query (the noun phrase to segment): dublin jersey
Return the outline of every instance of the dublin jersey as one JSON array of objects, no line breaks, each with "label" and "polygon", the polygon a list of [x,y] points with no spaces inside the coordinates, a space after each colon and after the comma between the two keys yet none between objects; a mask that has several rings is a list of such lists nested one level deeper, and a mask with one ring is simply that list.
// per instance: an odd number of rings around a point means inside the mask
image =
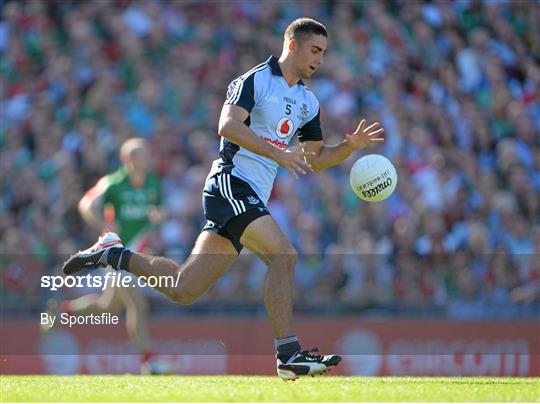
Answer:
[{"label": "dublin jersey", "polygon": [[[317,141],[322,140],[322,134],[319,117],[319,103],[314,94],[301,81],[290,88],[283,76],[277,58],[272,56],[264,63],[260,64],[236,79],[229,85],[225,104],[238,105],[249,112],[249,116],[244,123],[260,138],[282,149],[286,149],[294,135],[298,133],[300,141]],[[214,162],[208,178],[219,172],[226,172],[247,182],[253,189],[261,200],[266,204],[269,198],[278,167],[277,163],[270,159],[259,155],[241,147],[222,137],[220,148],[220,158]]]}]

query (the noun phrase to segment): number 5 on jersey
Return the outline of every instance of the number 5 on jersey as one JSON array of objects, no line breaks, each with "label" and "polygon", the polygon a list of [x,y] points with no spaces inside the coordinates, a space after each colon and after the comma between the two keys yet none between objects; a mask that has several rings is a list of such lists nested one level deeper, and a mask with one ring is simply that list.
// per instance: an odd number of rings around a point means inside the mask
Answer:
[{"label": "number 5 on jersey", "polygon": [[286,104],[286,114],[289,115],[291,114],[291,106],[290,104]]}]

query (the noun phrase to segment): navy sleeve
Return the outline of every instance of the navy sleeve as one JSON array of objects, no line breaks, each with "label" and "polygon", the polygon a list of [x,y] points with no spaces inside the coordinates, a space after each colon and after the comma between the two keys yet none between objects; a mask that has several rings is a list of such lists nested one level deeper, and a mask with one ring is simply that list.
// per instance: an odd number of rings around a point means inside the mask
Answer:
[{"label": "navy sleeve", "polygon": [[243,108],[250,113],[255,103],[254,82],[254,78],[255,74],[251,74],[247,76],[242,76],[236,79],[229,85],[225,102],[227,104],[237,105]]},{"label": "navy sleeve", "polygon": [[307,141],[318,141],[323,140],[322,131],[320,125],[320,108],[316,115],[299,130],[298,138],[300,142]]}]

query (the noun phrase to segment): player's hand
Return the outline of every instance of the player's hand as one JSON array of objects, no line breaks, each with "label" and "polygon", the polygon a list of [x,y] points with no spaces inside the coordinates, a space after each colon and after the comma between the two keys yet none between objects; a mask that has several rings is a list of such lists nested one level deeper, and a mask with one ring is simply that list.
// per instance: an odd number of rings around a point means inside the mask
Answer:
[{"label": "player's hand", "polygon": [[353,134],[346,134],[346,139],[347,143],[353,150],[357,150],[362,149],[372,144],[378,144],[384,142],[384,138],[383,136],[384,130],[377,121],[366,128],[366,120],[362,119],[359,124],[356,130]]},{"label": "player's hand", "polygon": [[153,224],[158,225],[164,222],[167,216],[164,210],[161,209],[155,206],[150,206],[148,210],[148,215],[149,221]]},{"label": "player's hand", "polygon": [[296,146],[285,150],[277,149],[272,158],[275,162],[286,169],[297,179],[299,179],[299,174],[306,175],[309,171],[313,171],[312,167],[307,161],[306,157],[312,155],[316,154],[313,152],[307,152],[303,150],[301,146]]}]

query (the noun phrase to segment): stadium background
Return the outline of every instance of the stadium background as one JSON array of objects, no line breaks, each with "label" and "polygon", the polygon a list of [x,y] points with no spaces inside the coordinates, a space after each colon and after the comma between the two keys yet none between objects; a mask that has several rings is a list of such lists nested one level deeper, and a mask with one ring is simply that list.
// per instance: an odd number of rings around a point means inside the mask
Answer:
[{"label": "stadium background", "polygon": [[[536,375],[540,374],[538,336],[540,253],[540,66],[539,1],[309,1],[301,2],[45,1],[5,2],[0,30],[1,128],[0,132],[2,287],[2,372],[119,373],[136,370],[136,359],[122,327],[62,330],[46,342],[38,335],[38,318],[48,297],[69,298],[82,293],[74,289],[52,292],[40,287],[40,276],[57,273],[65,255],[93,242],[96,235],[84,225],[76,210],[79,198],[99,177],[118,167],[118,146],[128,137],[141,136],[150,140],[157,170],[162,179],[168,220],[154,231],[152,250],[181,262],[203,224],[200,196],[203,181],[218,150],[217,119],[229,81],[273,54],[279,55],[284,27],[300,15],[323,20],[331,35],[325,63],[308,83],[320,100],[324,139],[335,144],[363,117],[383,123],[387,142],[373,151],[388,156],[396,166],[400,183],[394,195],[383,203],[365,204],[349,190],[347,175],[354,158],[333,169],[295,181],[287,172],[280,172],[268,207],[302,256],[296,270],[296,308],[300,321],[299,334],[305,343],[350,354],[340,372],[352,374],[469,374]],[[151,293],[152,336],[171,360],[178,361],[179,373],[273,373],[271,343],[262,305],[263,265],[247,254],[198,304],[182,308]],[[191,361],[192,355],[215,354],[209,360]]]}]

